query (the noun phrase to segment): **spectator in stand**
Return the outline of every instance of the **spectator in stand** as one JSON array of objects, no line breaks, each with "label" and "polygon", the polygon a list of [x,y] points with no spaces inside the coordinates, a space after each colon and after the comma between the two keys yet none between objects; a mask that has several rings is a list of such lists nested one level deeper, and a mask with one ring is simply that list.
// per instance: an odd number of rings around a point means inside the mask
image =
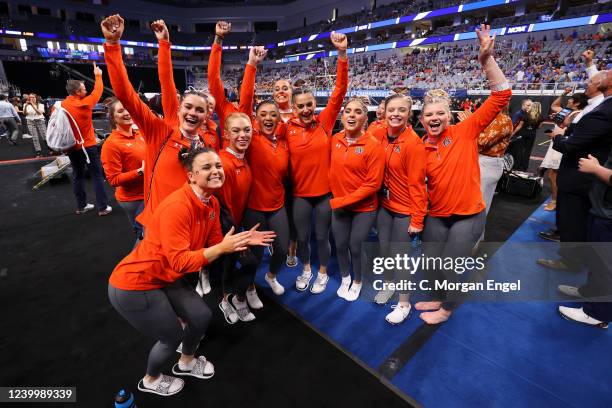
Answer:
[{"label": "spectator in stand", "polygon": [[[586,105],[587,97],[583,94],[576,94],[570,97],[567,102],[567,109],[572,110],[563,117],[558,114],[564,110],[561,104],[562,97],[569,94],[572,88],[566,88],[561,96],[560,96],[551,104],[551,117],[555,122],[555,126],[550,135],[554,138],[556,135],[563,134],[573,119]],[[546,171],[551,183],[551,200],[543,207],[547,211],[553,211],[556,209],[557,189],[557,172],[562,156],[562,154],[553,149],[551,140],[549,147],[540,167]],[[562,119],[562,123],[557,121]]]},{"label": "spectator in stand", "polygon": [[512,150],[512,154],[514,159],[514,167],[512,168],[522,171],[527,171],[529,164],[531,152],[534,144],[537,130],[540,127],[543,120],[541,112],[541,104],[537,102],[532,103],[530,108],[515,127],[512,136],[520,132],[520,136],[516,140]]},{"label": "spectator in stand", "polygon": [[19,135],[18,125],[21,121],[19,114],[13,105],[7,101],[7,95],[0,95],[0,120],[7,129],[7,139],[11,145],[17,145],[16,141]]},{"label": "spectator in stand", "polygon": [[67,96],[60,105],[69,112],[75,120],[76,124],[71,121],[71,126],[75,137],[81,134],[84,142],[84,147],[87,153],[88,159],[82,149],[76,149],[68,153],[73,171],[73,191],[77,204],[76,214],[83,214],[95,208],[93,204],[88,204],[85,189],[85,166],[87,165],[93,182],[99,216],[106,216],[112,212],[112,207],[108,205],[108,200],[104,186],[104,179],[99,152],[93,126],[92,116],[94,107],[102,95],[103,89],[102,72],[94,61],[93,68],[95,83],[93,91],[88,96],[84,83],[78,80],[68,80],[66,86]]},{"label": "spectator in stand", "polygon": [[[503,157],[508,146],[510,138],[512,134],[512,124],[507,105],[480,134],[477,140],[478,142],[481,189],[486,207],[486,214],[488,215],[497,184],[503,173],[504,165],[504,161]],[[484,229],[479,241],[484,240]]]},{"label": "spectator in stand", "polygon": [[46,137],[46,126],[44,114],[46,112],[43,104],[38,102],[36,94],[30,94],[23,108],[29,133],[32,137],[32,141],[35,149],[36,156],[39,157],[42,155],[41,145],[41,141],[44,141]]}]

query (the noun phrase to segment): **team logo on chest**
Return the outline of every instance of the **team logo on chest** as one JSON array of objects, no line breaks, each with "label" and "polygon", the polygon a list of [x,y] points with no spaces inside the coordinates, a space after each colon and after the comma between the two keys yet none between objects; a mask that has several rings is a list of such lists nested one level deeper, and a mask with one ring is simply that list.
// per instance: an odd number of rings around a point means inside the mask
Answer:
[{"label": "team logo on chest", "polygon": [[448,136],[442,141],[442,145],[445,147],[447,147],[452,143],[452,139]]},{"label": "team logo on chest", "polygon": [[237,175],[240,175],[241,173],[241,171],[238,167],[235,171]]},{"label": "team logo on chest", "polygon": [[126,143],[127,148],[128,147],[132,147],[130,146],[134,145],[130,142]]},{"label": "team logo on chest", "polygon": [[342,144],[341,143],[337,143],[336,146],[336,148],[341,148],[342,146]]},{"label": "team logo on chest", "polygon": [[209,219],[212,220],[216,219],[215,218],[215,212],[213,211],[212,210],[209,216]]},{"label": "team logo on chest", "polygon": [[394,149],[395,154],[396,153],[400,153],[401,151],[401,150],[400,146],[396,146]]},{"label": "team logo on chest", "polygon": [[364,151],[363,147],[356,147],[355,150],[355,154],[362,155]]}]

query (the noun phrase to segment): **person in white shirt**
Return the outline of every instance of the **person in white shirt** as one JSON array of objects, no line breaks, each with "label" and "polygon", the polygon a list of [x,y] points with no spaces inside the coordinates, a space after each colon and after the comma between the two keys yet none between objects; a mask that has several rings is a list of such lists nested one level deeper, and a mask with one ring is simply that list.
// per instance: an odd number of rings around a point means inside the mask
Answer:
[{"label": "person in white shirt", "polygon": [[10,144],[16,145],[16,141],[19,135],[19,131],[18,124],[21,124],[21,120],[17,111],[13,105],[7,101],[7,96],[2,94],[0,97],[0,123],[4,124],[7,130],[7,138]]},{"label": "person in white shirt", "polygon": [[45,111],[44,104],[37,102],[37,95],[32,93],[28,97],[23,109],[29,134],[31,135],[37,158],[42,155],[41,144],[41,140],[45,141],[46,131],[46,126],[44,114]]}]

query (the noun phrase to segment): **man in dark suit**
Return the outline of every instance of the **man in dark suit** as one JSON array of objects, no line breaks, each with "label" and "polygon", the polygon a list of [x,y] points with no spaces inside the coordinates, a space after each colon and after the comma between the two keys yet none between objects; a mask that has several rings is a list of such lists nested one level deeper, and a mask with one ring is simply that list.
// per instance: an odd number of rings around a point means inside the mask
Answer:
[{"label": "man in dark suit", "polygon": [[[598,159],[589,154],[587,158],[580,158],[579,163],[579,171],[589,176],[594,175],[596,179],[590,192],[590,199],[592,207],[588,216],[587,233],[588,242],[607,244],[592,244],[584,250],[588,271],[587,283],[579,288],[563,285],[559,287],[562,292],[568,294],[572,293],[577,297],[597,297],[597,302],[591,301],[586,303],[580,308],[563,306],[559,306],[559,312],[564,318],[589,325],[604,328],[608,328],[608,322],[612,321],[612,151],[603,167],[599,163]],[[602,88],[605,98],[601,105],[584,118],[593,132],[597,129],[602,134],[606,134],[608,139],[612,139],[612,72],[607,71],[605,75]]]},{"label": "man in dark suit", "polygon": [[597,103],[596,107],[585,107],[584,114],[576,123],[572,123],[567,129],[564,135],[557,135],[553,141],[553,148],[563,154],[557,177],[558,190],[557,207],[557,220],[561,244],[559,252],[561,259],[557,260],[539,259],[538,263],[544,266],[555,269],[569,269],[579,273],[584,264],[578,246],[569,243],[585,242],[587,237],[587,220],[591,205],[589,198],[589,192],[593,183],[593,178],[578,171],[578,160],[591,154],[601,162],[605,161],[610,150],[612,139],[608,125],[602,127],[601,122],[606,120],[606,107],[610,106],[609,100],[603,107],[604,93],[608,84],[606,71],[602,71],[593,76],[589,81],[586,93],[590,105]]}]

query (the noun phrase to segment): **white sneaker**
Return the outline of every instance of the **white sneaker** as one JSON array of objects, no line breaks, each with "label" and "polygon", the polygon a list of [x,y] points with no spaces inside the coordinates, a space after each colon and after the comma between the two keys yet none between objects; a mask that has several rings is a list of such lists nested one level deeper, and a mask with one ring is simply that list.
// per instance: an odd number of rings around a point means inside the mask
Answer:
[{"label": "white sneaker", "polygon": [[76,214],[79,215],[83,214],[90,211],[94,209],[95,207],[93,204],[89,203],[90,204],[86,204],[86,206],[82,208],[76,210]]},{"label": "white sneaker", "polygon": [[235,324],[239,319],[239,317],[236,311],[232,305],[227,301],[224,298],[221,303],[220,302],[219,307],[223,313],[224,317],[228,324]]},{"label": "white sneaker", "polygon": [[351,284],[351,280],[350,279],[346,281],[343,279],[340,286],[337,291],[337,295],[341,298],[346,299]]},{"label": "white sneaker", "polygon": [[310,281],[312,277],[312,273],[313,272],[304,270],[301,275],[298,276],[296,280],[296,287],[299,291],[303,291],[307,289],[309,285]]},{"label": "white sneaker", "polygon": [[578,298],[582,298],[582,296],[580,293],[578,288],[573,286],[565,285],[558,285],[558,291],[567,296],[572,297]]},{"label": "white sneaker", "polygon": [[206,294],[210,293],[211,289],[208,272],[204,269],[201,269],[199,273],[198,280],[198,282],[195,290],[200,295],[198,296],[202,297]]},{"label": "white sneaker", "polygon": [[239,319],[244,322],[247,322],[255,320],[255,316],[250,310],[248,305],[246,301],[240,302],[236,296],[233,296],[231,302],[235,309]]},{"label": "white sneaker", "polygon": [[388,289],[385,289],[378,291],[374,299],[375,303],[382,305],[386,304],[393,296],[395,292],[396,291]]},{"label": "white sneaker", "polygon": [[283,295],[285,290],[283,286],[279,283],[276,277],[272,278],[269,278],[267,273],[266,273],[264,278],[271,288],[274,294],[278,296]]},{"label": "white sneaker", "polygon": [[264,305],[263,304],[257,294],[256,289],[252,289],[254,290],[247,290],[246,293],[247,302],[249,306],[253,309],[262,309]]},{"label": "white sneaker", "polygon": [[289,267],[293,267],[297,266],[298,261],[296,256],[287,255],[286,261],[286,265]]},{"label": "white sneaker", "polygon": [[326,288],[329,279],[329,275],[327,274],[318,273],[314,283],[313,284],[310,290],[312,294],[318,294],[323,292]]},{"label": "white sneaker", "polygon": [[391,324],[395,325],[403,322],[409,315],[412,307],[410,303],[407,306],[401,303],[396,304],[391,307],[395,310],[386,315],[385,320]]},{"label": "white sneaker", "polygon": [[575,308],[563,306],[559,306],[558,311],[565,319],[584,324],[601,328],[606,329],[608,328],[608,323],[593,318],[585,313],[582,307],[580,308]]},{"label": "white sneaker", "polygon": [[358,283],[353,282],[345,297],[346,301],[354,301],[358,299],[359,297],[362,286],[362,283],[356,284]]}]

